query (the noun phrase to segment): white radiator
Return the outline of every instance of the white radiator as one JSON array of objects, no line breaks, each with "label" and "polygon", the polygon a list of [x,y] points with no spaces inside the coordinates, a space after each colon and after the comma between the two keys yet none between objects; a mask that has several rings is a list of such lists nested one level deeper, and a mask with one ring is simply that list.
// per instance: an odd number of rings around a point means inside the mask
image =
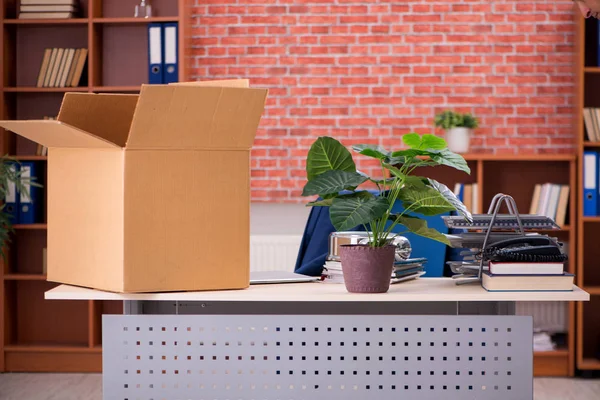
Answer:
[{"label": "white radiator", "polygon": [[566,302],[516,302],[516,315],[532,315],[534,328],[536,330],[551,332],[566,332],[568,329],[568,306]]},{"label": "white radiator", "polygon": [[250,242],[250,269],[253,271],[263,271],[282,270],[293,271],[302,237],[301,235],[251,235]]}]

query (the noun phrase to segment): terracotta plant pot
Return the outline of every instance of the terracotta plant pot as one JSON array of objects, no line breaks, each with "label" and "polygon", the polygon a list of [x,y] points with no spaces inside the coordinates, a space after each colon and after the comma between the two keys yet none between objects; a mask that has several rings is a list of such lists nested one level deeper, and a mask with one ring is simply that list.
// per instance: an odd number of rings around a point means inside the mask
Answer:
[{"label": "terracotta plant pot", "polygon": [[386,293],[389,289],[395,254],[396,246],[389,246],[374,248],[364,245],[343,245],[339,247],[344,281],[347,291],[355,293]]}]

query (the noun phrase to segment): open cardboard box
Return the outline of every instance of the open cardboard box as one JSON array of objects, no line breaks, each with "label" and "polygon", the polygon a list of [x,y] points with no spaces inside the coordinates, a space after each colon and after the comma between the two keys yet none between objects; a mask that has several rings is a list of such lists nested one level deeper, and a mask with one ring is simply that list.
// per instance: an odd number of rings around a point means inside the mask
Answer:
[{"label": "open cardboard box", "polygon": [[48,194],[48,280],[116,292],[139,292],[238,289],[249,286],[249,267],[250,151],[264,107],[267,90],[248,88],[247,80],[233,81],[197,82],[172,85],[142,85],[140,95],[65,93],[57,121],[0,121],[0,126],[49,148],[47,188]]}]

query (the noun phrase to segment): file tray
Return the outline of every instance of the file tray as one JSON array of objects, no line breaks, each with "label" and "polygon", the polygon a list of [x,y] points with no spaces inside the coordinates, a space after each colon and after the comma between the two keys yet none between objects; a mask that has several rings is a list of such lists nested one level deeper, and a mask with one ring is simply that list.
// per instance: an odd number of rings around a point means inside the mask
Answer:
[{"label": "file tray", "polygon": [[[472,223],[467,221],[461,216],[442,216],[446,226],[452,229],[493,229],[500,230],[504,229],[511,230],[520,229],[516,215],[506,214],[500,214],[496,216],[493,226],[490,226],[492,219],[492,215],[488,214],[474,214]],[[519,216],[522,224],[522,229],[547,230],[558,230],[561,228],[550,218],[545,216],[527,214]]]}]

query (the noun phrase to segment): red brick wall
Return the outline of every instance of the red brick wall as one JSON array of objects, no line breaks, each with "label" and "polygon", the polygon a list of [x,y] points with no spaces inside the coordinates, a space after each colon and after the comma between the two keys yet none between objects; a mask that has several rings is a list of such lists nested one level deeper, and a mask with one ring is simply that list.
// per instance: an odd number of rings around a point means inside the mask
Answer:
[{"label": "red brick wall", "polygon": [[[324,0],[196,0],[192,10],[193,26],[192,79],[249,77],[252,85],[270,88],[267,106],[252,154],[252,196],[254,201],[297,201],[304,182],[304,161],[307,150],[318,135],[332,135],[347,144],[370,142],[397,149],[400,145],[399,135],[410,131],[431,132],[433,115],[443,107],[473,112],[482,122],[472,143],[474,151],[496,153],[559,153],[575,151],[572,124],[574,41],[573,4],[571,0],[412,0],[388,1]],[[359,163],[360,167],[368,171],[371,165]]]}]

